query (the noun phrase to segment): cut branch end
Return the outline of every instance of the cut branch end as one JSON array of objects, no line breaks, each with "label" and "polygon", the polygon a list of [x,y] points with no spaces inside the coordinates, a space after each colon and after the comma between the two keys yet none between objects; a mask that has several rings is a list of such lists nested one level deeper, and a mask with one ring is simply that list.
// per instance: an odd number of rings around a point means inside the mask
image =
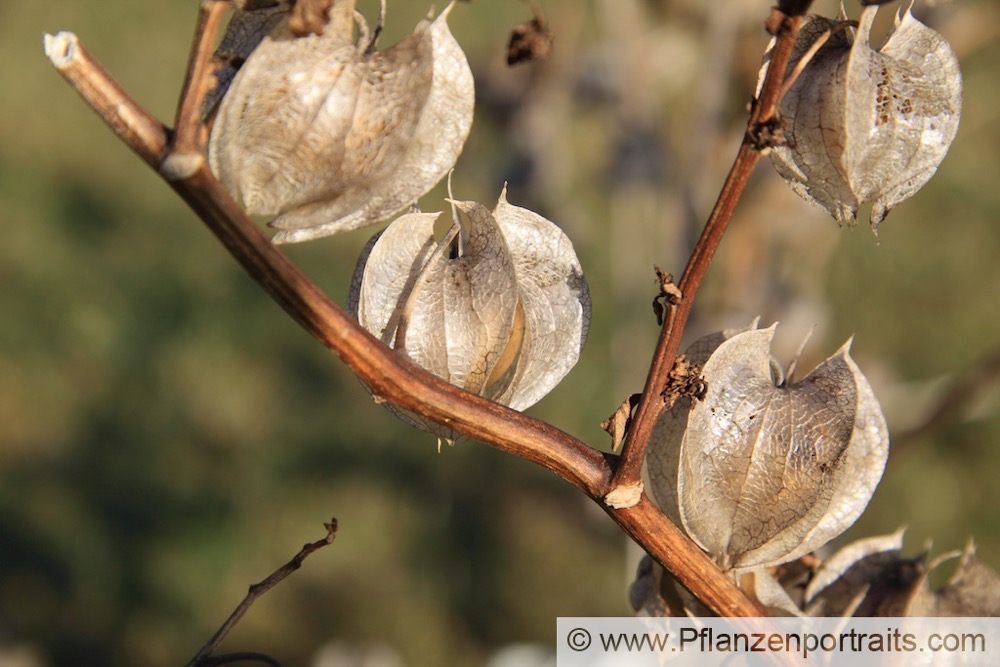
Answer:
[{"label": "cut branch end", "polygon": [[44,49],[46,54],[50,59],[54,66],[60,70],[72,64],[76,57],[78,52],[78,38],[73,32],[65,31],[61,31],[53,35],[45,33],[43,38],[44,42]]}]

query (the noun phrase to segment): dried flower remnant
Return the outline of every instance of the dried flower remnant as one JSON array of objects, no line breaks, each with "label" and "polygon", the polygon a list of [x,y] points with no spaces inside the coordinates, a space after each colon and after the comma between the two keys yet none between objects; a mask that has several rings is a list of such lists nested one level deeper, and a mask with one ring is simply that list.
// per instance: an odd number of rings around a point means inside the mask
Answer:
[{"label": "dried flower remnant", "polygon": [[632,418],[632,414],[642,395],[637,393],[631,395],[625,399],[612,415],[600,423],[600,428],[609,434],[611,438],[612,452],[618,452],[622,445],[626,434],[631,424]]},{"label": "dried flower remnant", "polygon": [[542,21],[537,18],[529,22],[516,25],[511,33],[508,45],[507,58],[507,64],[510,66],[547,59],[551,52],[553,41],[553,35]]},{"label": "dried flower remnant", "polygon": [[525,0],[534,15],[533,20],[514,26],[509,37],[506,60],[509,67],[524,63],[545,60],[550,56],[554,37],[549,27],[548,22],[538,5],[532,0]]},{"label": "dried flower remnant", "polygon": [[[588,330],[590,315],[590,293],[570,241],[556,225],[536,213],[509,204],[503,191],[493,212],[474,202],[453,202],[457,219],[442,240],[435,240],[434,223],[440,213],[412,213],[401,216],[370,241],[357,264],[348,304],[366,329],[431,373],[466,390],[521,410],[540,400],[574,367]],[[442,429],[401,414],[409,422],[448,437]]]},{"label": "dried flower remnant", "polygon": [[695,364],[705,359],[702,373],[708,387],[704,400],[681,399],[659,419],[650,442],[649,469],[652,490],[663,511],[679,522],[702,548],[712,554],[723,569],[743,571],[787,562],[818,548],[850,526],[865,508],[882,475],[888,452],[888,432],[881,409],[868,383],[844,347],[801,380],[789,385],[770,356],[774,326],[766,330],[728,331],[699,340],[685,353]]},{"label": "dried flower remnant", "polygon": [[[942,35],[916,20],[908,9],[896,18],[893,32],[879,50],[870,46],[870,33],[878,6],[864,8],[856,31],[846,27],[843,21],[811,16],[805,20],[793,53],[789,72],[819,39],[827,38],[783,97],[779,111],[787,141],[771,150],[772,161],[778,172],[801,197],[826,209],[837,221],[853,223],[861,203],[873,202],[870,219],[874,231],[893,207],[917,192],[934,174],[956,135],[962,104],[962,81],[956,56]],[[767,57],[760,76],[761,83],[769,65]]]},{"label": "dried flower remnant", "polygon": [[[329,21],[321,35],[294,36],[290,28],[288,10],[280,7],[259,18],[245,17],[237,25],[243,32],[236,44],[257,44],[235,76],[220,105],[209,143],[212,169],[230,191],[241,196],[249,213],[277,216],[270,224],[278,229],[274,242],[300,242],[380,222],[429,191],[453,166],[471,129],[474,101],[473,78],[464,54],[446,26],[451,4],[436,19],[422,21],[410,35],[386,51],[371,50],[366,27],[355,11],[355,0],[338,0],[329,11]],[[261,29],[274,23],[267,35],[260,39]],[[359,22],[360,39],[354,37],[355,22]]]}]

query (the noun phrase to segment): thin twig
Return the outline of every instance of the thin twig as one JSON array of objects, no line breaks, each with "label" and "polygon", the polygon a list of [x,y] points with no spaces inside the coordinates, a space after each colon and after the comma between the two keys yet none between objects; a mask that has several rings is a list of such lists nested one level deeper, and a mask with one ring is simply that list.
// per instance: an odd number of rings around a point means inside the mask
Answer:
[{"label": "thin twig", "polygon": [[[751,174],[766,145],[763,136],[774,134],[769,128],[774,121],[784,76],[800,26],[800,15],[788,15],[776,8],[768,24],[777,38],[772,54],[771,61],[759,98],[753,106],[745,135],[733,165],[678,285],[681,295],[679,302],[669,306],[638,407],[624,442],[621,460],[613,475],[610,493],[617,497],[622,495],[637,498],[637,490],[642,488],[641,475],[650,436],[654,425],[664,406],[661,396],[678,353],[680,341],[701,282],[726,230]],[[803,1],[796,10],[806,11],[809,3]]]},{"label": "thin twig", "polygon": [[280,663],[273,658],[265,654],[250,652],[238,652],[206,657],[198,662],[198,667],[218,667],[244,662],[255,662],[260,663],[274,667],[281,667]]},{"label": "thin twig", "polygon": [[177,111],[175,123],[176,134],[173,151],[183,154],[193,154],[201,151],[204,143],[202,117],[202,108],[207,95],[214,83],[214,65],[212,57],[215,39],[221,25],[222,18],[227,8],[227,3],[222,0],[203,0],[201,4],[185,80]]},{"label": "thin twig", "polygon": [[[295,571],[299,569],[306,558],[316,551],[334,542],[338,526],[336,518],[324,524],[327,530],[327,534],[324,538],[304,545],[300,551],[287,563],[260,582],[251,586],[246,596],[225,622],[206,644],[199,651],[189,663],[187,667],[203,667],[209,664],[219,664],[210,661],[209,657],[233,628],[245,614],[256,600]],[[232,654],[236,655],[251,655],[249,654]]]},{"label": "thin twig", "polygon": [[[274,246],[213,176],[204,159],[190,159],[168,153],[168,130],[123,93],[105,71],[87,59],[84,67],[57,49],[61,57],[52,60],[85,100],[147,163],[154,167],[224,245],[234,258],[297,323],[332,351],[379,396],[428,419],[480,440],[484,443],[547,468],[608,509],[603,499],[608,491],[614,455],[602,454],[553,426],[464,391],[433,376],[376,340]],[[643,548],[709,607],[721,615],[755,616],[764,612],[661,514],[647,503],[622,511],[609,511],[614,518]],[[61,33],[61,40],[76,43],[76,36]]]}]

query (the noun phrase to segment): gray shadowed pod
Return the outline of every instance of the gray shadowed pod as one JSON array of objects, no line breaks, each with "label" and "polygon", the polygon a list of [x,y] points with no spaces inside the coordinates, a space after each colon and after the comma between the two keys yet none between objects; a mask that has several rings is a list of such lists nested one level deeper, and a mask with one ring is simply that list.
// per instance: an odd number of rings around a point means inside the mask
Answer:
[{"label": "gray shadowed pod", "polygon": [[[828,211],[839,222],[854,223],[859,205],[872,201],[870,223],[875,230],[892,208],[917,192],[936,171],[956,135],[962,107],[962,80],[956,55],[942,36],[913,17],[909,9],[896,17],[893,32],[879,49],[871,48],[870,34],[878,6],[865,7],[856,30],[848,26],[844,17],[837,19],[808,16],[796,42],[789,73],[812,47],[819,46],[790,88],[779,108],[785,140],[769,153],[776,169],[797,194]],[[759,76],[762,82],[769,65],[768,56]]]},{"label": "gray shadowed pod", "polygon": [[864,510],[881,478],[888,455],[888,429],[871,387],[849,355],[849,343],[802,379],[792,383],[771,358],[770,347],[775,327],[726,331],[697,340],[685,354],[691,363],[703,365],[703,376],[708,388],[703,400],[681,399],[660,417],[651,440],[648,466],[652,490],[663,511],[674,518],[700,546],[713,555],[724,570],[748,570],[791,561],[816,549],[845,531]]}]

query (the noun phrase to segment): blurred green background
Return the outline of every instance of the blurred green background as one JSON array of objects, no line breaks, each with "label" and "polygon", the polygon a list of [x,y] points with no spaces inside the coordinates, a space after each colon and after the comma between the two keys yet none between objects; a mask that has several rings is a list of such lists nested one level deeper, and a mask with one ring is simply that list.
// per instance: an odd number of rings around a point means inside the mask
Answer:
[{"label": "blurred green background", "polygon": [[[437,453],[435,438],[408,428],[374,403],[350,373],[301,330],[244,275],[189,210],[82,105],[42,54],[42,33],[70,28],[139,101],[164,120],[172,118],[196,13],[196,2],[81,0],[26,3],[0,0],[0,208],[5,225],[0,262],[0,665],[184,665],[247,591],[337,517],[342,527],[336,542],[255,605],[222,648],[270,653],[287,665],[347,665],[342,656],[369,656],[380,665],[500,665],[504,647],[524,642],[549,652],[557,615],[624,615],[637,551],[597,508],[552,474],[468,440]],[[843,540],[908,527],[907,548],[915,554],[932,538],[934,553],[959,548],[973,535],[983,560],[1000,567],[1000,387],[1000,226],[1000,7],[991,0],[970,0],[917,8],[959,52],[965,79],[965,108],[957,140],[933,181],[889,216],[877,243],[864,224],[845,230],[787,190],[766,162],[759,167],[695,309],[688,339],[762,315],[764,325],[780,320],[777,355],[787,361],[807,328],[817,327],[800,368],[810,368],[854,334],[854,355],[880,395],[896,442],[884,480],[867,512]],[[657,331],[649,304],[655,292],[653,263],[679,274],[737,147],[765,38],[761,27],[770,3],[757,0],[705,3],[694,0],[547,0],[541,3],[557,36],[552,60],[512,70],[502,64],[508,31],[531,12],[517,0],[478,0],[457,7],[450,22],[477,75],[477,118],[454,179],[457,196],[492,203],[507,179],[512,203],[529,206],[557,221],[575,242],[593,292],[594,322],[581,361],[565,382],[529,412],[602,449],[608,440],[598,425],[628,393],[640,390]],[[287,249],[341,304],[355,260],[371,229]],[[425,2],[391,2],[384,46],[393,43],[427,11]],[[941,419],[924,424],[952,387],[973,386]],[[440,187],[424,199],[425,210],[443,206]],[[817,2],[815,9],[833,14],[833,2]],[[358,3],[371,17],[377,3]]]}]

